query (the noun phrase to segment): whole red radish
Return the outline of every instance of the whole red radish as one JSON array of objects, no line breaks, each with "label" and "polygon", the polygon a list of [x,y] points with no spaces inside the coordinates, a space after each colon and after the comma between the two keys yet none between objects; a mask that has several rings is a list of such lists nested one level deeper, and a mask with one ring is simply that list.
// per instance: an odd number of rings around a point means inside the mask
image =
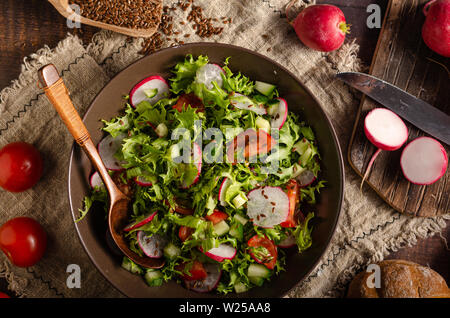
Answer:
[{"label": "whole red radish", "polygon": [[432,0],[426,4],[423,10],[426,17],[426,20],[422,29],[422,36],[425,43],[430,49],[439,54],[446,57],[450,57],[450,0]]},{"label": "whole red radish", "polygon": [[[312,5],[305,8],[295,19],[292,23],[296,33],[302,42],[308,47],[318,51],[327,52],[334,51],[341,47],[344,42],[347,33],[349,33],[349,26],[342,11],[337,6],[321,4],[322,5]],[[289,9],[288,5],[287,12]]]}]

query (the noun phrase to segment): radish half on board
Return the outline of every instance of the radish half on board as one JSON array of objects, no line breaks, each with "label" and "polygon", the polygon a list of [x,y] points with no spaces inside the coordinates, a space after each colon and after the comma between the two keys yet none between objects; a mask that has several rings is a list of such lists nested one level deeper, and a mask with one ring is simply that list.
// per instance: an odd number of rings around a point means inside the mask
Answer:
[{"label": "radish half on board", "polygon": [[412,183],[420,185],[428,185],[433,183],[440,179],[446,172],[448,164],[448,157],[445,148],[435,139],[428,137],[419,137],[408,144],[404,149],[401,156],[400,163],[403,174]]},{"label": "radish half on board", "polygon": [[120,171],[125,169],[121,166],[126,162],[122,162],[115,158],[115,155],[122,146],[123,140],[128,136],[125,134],[121,134],[114,138],[110,135],[107,136],[100,141],[98,145],[98,151],[101,158],[105,166],[109,170]]},{"label": "radish half on board", "polygon": [[219,65],[215,64],[206,64],[198,69],[196,73],[196,77],[195,80],[197,83],[201,83],[205,84],[206,88],[210,90],[214,87],[212,83],[215,82],[220,87],[222,87],[223,83],[222,74],[226,75],[225,74],[225,72]]},{"label": "radish half on board", "polygon": [[375,108],[366,115],[364,123],[364,132],[369,141],[378,148],[370,160],[362,181],[361,187],[369,174],[374,161],[382,150],[391,151],[399,149],[407,141],[408,135],[408,130],[402,119],[396,113],[384,108]]},{"label": "radish half on board", "polygon": [[147,101],[151,104],[155,103],[161,99],[167,97],[169,94],[169,86],[166,80],[160,76],[151,76],[136,84],[133,88],[130,93],[130,104],[135,108],[141,101]]}]

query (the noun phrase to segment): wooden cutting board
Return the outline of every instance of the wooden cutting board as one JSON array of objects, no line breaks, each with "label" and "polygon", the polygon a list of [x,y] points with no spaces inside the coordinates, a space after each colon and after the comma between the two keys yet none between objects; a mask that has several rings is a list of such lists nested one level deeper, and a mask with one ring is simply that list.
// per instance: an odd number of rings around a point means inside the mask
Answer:
[{"label": "wooden cutting board", "polygon": [[[430,50],[424,43],[421,37],[421,29],[425,19],[422,10],[427,0],[412,1],[396,0],[390,0],[375,54],[369,72],[373,75],[395,85],[404,90],[449,114],[450,88],[450,64],[449,59],[438,55]],[[392,152],[383,151],[376,159],[365,185],[373,188],[387,203],[400,212],[413,216],[427,217],[450,213],[450,173],[448,169],[445,175],[437,182],[431,185],[423,186],[414,185],[406,180],[401,171],[399,162],[402,149]],[[363,121],[369,110],[382,106],[364,95],[356,119],[348,151],[348,159],[350,164],[359,175],[363,176],[369,161],[376,149],[366,138],[363,131]],[[407,123],[409,130],[409,141],[426,134],[415,127]],[[450,149],[448,145],[443,144],[448,154]]]}]

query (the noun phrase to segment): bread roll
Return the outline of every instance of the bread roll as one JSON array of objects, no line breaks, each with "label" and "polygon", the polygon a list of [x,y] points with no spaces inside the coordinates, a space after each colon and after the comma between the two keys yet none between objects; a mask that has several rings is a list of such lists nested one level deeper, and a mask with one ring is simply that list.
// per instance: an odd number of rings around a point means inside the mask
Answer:
[{"label": "bread roll", "polygon": [[381,277],[380,278],[380,288],[370,288],[366,282],[373,282],[374,271],[368,272],[364,271],[355,276],[349,287],[347,295],[348,298],[450,298],[450,291],[444,279],[437,273],[431,269],[408,261],[400,260],[387,260],[379,263]]}]

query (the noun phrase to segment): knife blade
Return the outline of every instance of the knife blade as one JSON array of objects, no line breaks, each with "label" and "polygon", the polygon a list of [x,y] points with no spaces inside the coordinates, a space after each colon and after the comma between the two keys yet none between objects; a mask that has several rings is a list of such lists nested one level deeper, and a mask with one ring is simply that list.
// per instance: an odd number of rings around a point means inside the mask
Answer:
[{"label": "knife blade", "polygon": [[418,128],[449,145],[450,145],[450,116],[441,111],[429,104],[421,100],[399,88],[385,81],[364,73],[352,72],[346,72],[342,73],[338,73],[337,77],[349,85],[365,94],[384,106],[391,110]]}]

